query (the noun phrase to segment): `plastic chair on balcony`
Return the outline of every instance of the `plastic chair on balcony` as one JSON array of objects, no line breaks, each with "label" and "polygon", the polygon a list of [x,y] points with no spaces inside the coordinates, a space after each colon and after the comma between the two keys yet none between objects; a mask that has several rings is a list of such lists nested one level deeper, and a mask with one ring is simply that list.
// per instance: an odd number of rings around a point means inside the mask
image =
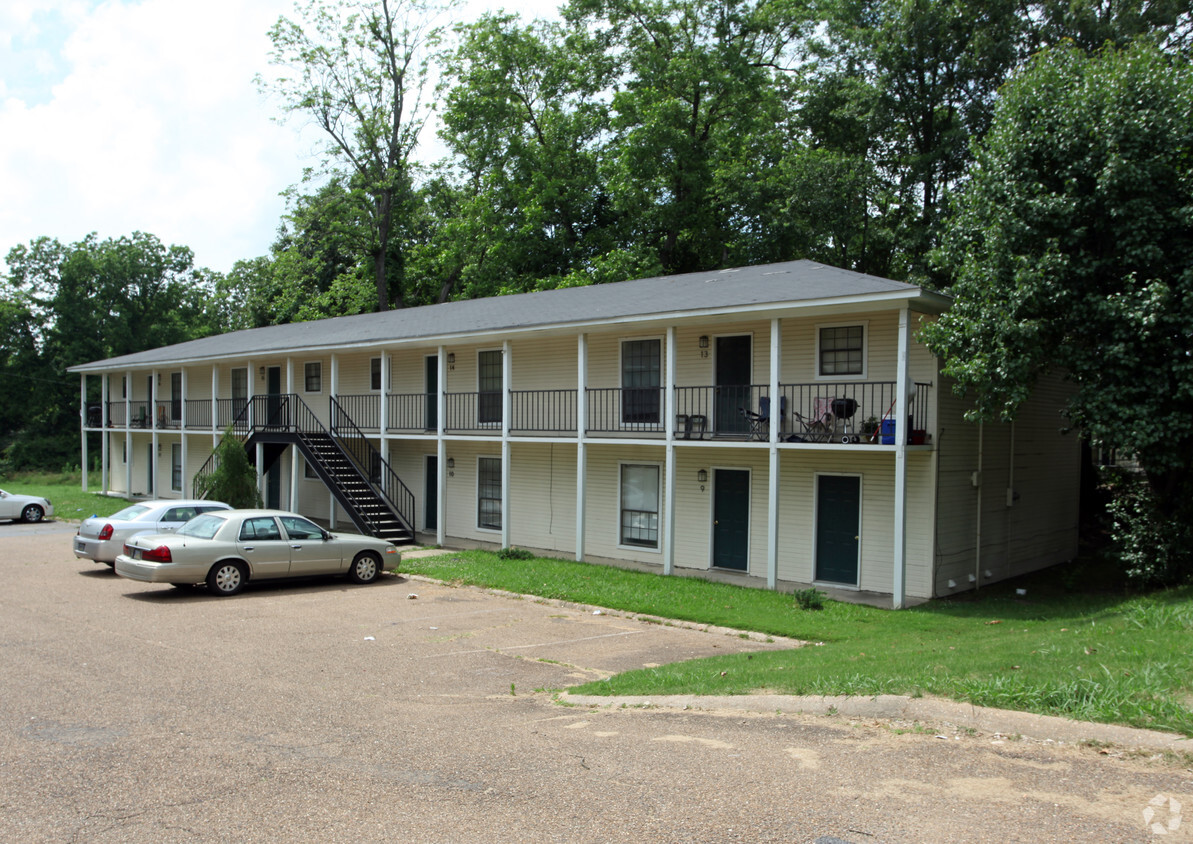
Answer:
[{"label": "plastic chair on balcony", "polygon": [[[769,439],[769,429],[771,418],[770,414],[771,408],[770,398],[762,395],[759,399],[759,411],[755,413],[746,408],[740,408],[741,415],[750,423],[750,439],[760,441]],[[781,432],[783,418],[786,414],[787,408],[787,398],[784,394],[780,399],[779,423]]]},{"label": "plastic chair on balcony", "polygon": [[833,399],[820,397],[813,400],[813,408],[810,416],[805,416],[796,411],[792,413],[793,423],[800,428],[787,438],[787,442],[826,442],[833,436],[835,420],[832,411],[832,403]]}]

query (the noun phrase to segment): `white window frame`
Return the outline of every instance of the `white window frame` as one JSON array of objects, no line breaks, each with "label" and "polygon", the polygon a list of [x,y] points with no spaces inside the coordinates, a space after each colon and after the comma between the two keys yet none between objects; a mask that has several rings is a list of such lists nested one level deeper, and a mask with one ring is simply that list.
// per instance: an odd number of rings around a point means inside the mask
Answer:
[{"label": "white window frame", "polygon": [[[629,431],[651,429],[655,426],[665,426],[666,401],[665,397],[667,368],[666,355],[666,340],[664,335],[645,335],[643,336],[627,336],[618,338],[618,357],[617,370],[619,395],[617,417],[617,424],[619,428]],[[660,392],[659,403],[659,419],[655,422],[625,422],[624,394],[627,389],[635,389],[624,384],[624,355],[626,342],[658,341],[659,347],[659,388]]]},{"label": "white window frame", "polygon": [[[304,393],[309,394],[322,394],[322,360],[304,362],[303,367],[303,383]],[[310,376],[308,372],[308,367],[317,367],[318,389],[312,391],[309,387]]]},{"label": "white window frame", "polygon": [[315,471],[310,461],[304,457],[302,458],[303,470],[302,479],[306,481],[322,482],[319,476]]},{"label": "white window frame", "polygon": [[[478,455],[476,461],[476,525],[478,530],[488,533],[501,533],[503,528],[501,524],[495,527],[482,525],[481,520],[481,461],[486,460],[497,461],[498,489],[502,493],[501,486],[502,468],[500,455]],[[501,518],[501,508],[499,507],[497,518]],[[502,498],[497,498],[499,504],[503,503]]]},{"label": "white window frame", "polygon": [[[616,533],[617,549],[631,551],[641,551],[651,553],[661,553],[663,529],[664,466],[661,462],[625,460],[617,462],[617,468]],[[654,546],[624,542],[622,533],[623,491],[623,473],[626,466],[655,468],[658,473],[658,485],[656,489],[656,508],[657,531],[656,542]]]},{"label": "white window frame", "polygon": [[[483,349],[477,349],[476,358],[476,387],[477,393],[476,422],[479,428],[500,428],[502,424],[502,417],[504,410],[504,393],[508,386],[504,382],[504,364],[503,347]],[[481,421],[481,356],[488,353],[496,353],[499,357],[501,368],[501,385],[498,391],[498,417],[496,421],[491,420]],[[483,391],[488,395],[493,391]]]},{"label": "white window frame", "polygon": [[[852,320],[829,323],[819,323],[815,325],[815,345],[813,365],[814,380],[830,382],[866,380],[868,373],[868,355],[870,334],[868,320]],[[821,369],[821,334],[823,329],[848,328],[858,328],[862,329],[862,369],[860,373],[852,374],[822,374]]]}]

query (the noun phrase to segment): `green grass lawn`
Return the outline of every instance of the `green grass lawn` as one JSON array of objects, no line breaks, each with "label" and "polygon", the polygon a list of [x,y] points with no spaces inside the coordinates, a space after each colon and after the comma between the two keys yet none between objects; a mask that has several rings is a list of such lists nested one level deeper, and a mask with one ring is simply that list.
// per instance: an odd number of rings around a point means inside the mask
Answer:
[{"label": "green grass lawn", "polygon": [[[0,477],[0,487],[11,493],[34,495],[48,498],[54,507],[55,519],[65,521],[79,521],[93,514],[107,516],[127,506],[128,501],[120,498],[110,497],[82,491],[79,472],[67,473],[17,473]],[[93,476],[93,483],[98,483],[97,479]]]},{"label": "green grass lawn", "polygon": [[1193,587],[1141,595],[1068,592],[1058,572],[1048,572],[983,589],[980,594],[940,600],[899,612],[826,600],[823,611],[799,610],[790,594],[550,559],[506,560],[493,553],[472,551],[403,562],[403,570],[447,581],[596,605],[623,611],[716,625],[815,642],[817,646],[697,660],[635,671],[570,689],[576,693],[606,695],[725,694],[771,693],[829,695],[937,695],[982,705],[1193,734]]}]

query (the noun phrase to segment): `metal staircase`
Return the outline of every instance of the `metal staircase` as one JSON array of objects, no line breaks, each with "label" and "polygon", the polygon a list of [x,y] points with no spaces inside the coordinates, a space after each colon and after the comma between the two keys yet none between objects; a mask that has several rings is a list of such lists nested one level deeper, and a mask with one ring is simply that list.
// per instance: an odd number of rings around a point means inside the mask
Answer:
[{"label": "metal staircase", "polygon": [[[329,432],[297,394],[254,396],[235,418],[229,434],[243,441],[251,463],[256,461],[257,443],[275,447],[263,449],[267,464],[272,464],[288,445],[294,445],[303,455],[354,524],[362,533],[400,544],[413,542],[414,495],[332,398],[333,429]],[[195,482],[214,468],[214,453],[195,476]],[[270,465],[263,465],[260,470],[267,471]]]}]

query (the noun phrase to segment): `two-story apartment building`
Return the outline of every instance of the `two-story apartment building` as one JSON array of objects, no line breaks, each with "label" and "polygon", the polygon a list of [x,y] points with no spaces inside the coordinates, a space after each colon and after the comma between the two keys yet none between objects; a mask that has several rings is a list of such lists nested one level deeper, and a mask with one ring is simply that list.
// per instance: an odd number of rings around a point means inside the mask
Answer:
[{"label": "two-story apartment building", "polygon": [[[772,588],[811,584],[888,594],[894,606],[982,585],[1075,556],[1080,443],[1061,429],[1062,381],[1041,385],[1014,425],[973,425],[917,331],[949,307],[949,298],[914,286],[804,261],[531,293],[241,331],[74,367],[82,375],[83,466],[89,432],[101,432],[102,489],[125,495],[189,496],[195,477],[209,470],[213,447],[229,428],[250,448],[266,503],[332,521],[350,519],[365,531],[446,545],[515,546],[592,562],[633,562],[667,574],[696,573]],[[99,378],[101,402],[87,402],[89,379]]]}]

